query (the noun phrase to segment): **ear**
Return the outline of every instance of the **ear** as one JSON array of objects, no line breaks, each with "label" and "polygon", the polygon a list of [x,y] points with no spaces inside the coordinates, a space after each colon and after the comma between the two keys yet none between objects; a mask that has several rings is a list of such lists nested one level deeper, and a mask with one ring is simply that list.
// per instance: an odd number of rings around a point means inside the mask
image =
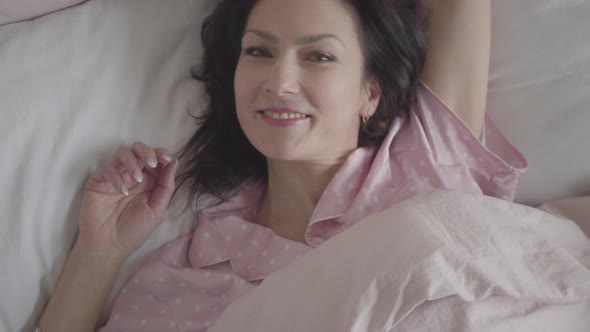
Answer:
[{"label": "ear", "polygon": [[380,82],[374,77],[366,81],[363,94],[364,101],[363,99],[365,105],[361,111],[361,116],[366,116],[370,117],[374,115],[376,111],[379,104],[382,93],[382,88]]}]

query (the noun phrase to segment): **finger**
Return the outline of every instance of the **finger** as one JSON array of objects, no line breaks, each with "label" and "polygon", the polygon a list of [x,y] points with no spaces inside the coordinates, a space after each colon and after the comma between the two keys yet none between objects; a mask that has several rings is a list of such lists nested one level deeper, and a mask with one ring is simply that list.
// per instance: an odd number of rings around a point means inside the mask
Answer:
[{"label": "finger", "polygon": [[91,179],[95,181],[102,182],[108,181],[107,180],[103,174],[103,167],[98,167],[91,173],[90,178]]},{"label": "finger", "polygon": [[[155,152],[158,163],[156,167],[154,168],[147,167],[143,168],[143,171],[146,172],[155,177],[157,177],[160,175],[161,171],[172,159],[173,158],[169,151],[164,148],[156,148],[152,150]],[[141,164],[144,164],[140,161],[142,160],[137,161]]]},{"label": "finger", "polygon": [[102,173],[105,179],[112,184],[114,189],[118,192],[128,197],[128,191],[127,187],[124,183],[124,180],[121,174],[112,166],[106,166],[102,168]]},{"label": "finger", "polygon": [[144,173],[147,173],[155,177],[157,177],[159,173],[157,166],[156,168],[152,168],[146,165],[142,160],[138,159],[137,161],[140,167]]},{"label": "finger", "polygon": [[154,211],[156,215],[161,216],[164,212],[168,205],[175,187],[175,177],[178,160],[175,160],[164,167],[163,168],[157,180],[156,186],[147,204],[150,205]]},{"label": "finger", "polygon": [[127,171],[120,173],[123,180],[123,184],[124,184],[130,193],[131,190],[137,182],[135,178],[132,178],[132,174]]},{"label": "finger", "polygon": [[143,165],[140,165],[139,161],[136,155],[130,150],[126,148],[122,148],[117,151],[114,158],[116,158],[121,167],[116,168],[121,172],[126,171],[132,176],[135,181],[139,183],[143,182]]},{"label": "finger", "polygon": [[158,163],[157,155],[153,149],[141,142],[137,142],[132,145],[131,149],[138,159],[142,161],[144,165],[148,165],[146,166],[153,169],[157,167]]},{"label": "finger", "polygon": [[166,165],[172,161],[172,156],[169,152],[169,151],[164,148],[155,148],[154,150],[157,156],[158,162],[163,165]]}]

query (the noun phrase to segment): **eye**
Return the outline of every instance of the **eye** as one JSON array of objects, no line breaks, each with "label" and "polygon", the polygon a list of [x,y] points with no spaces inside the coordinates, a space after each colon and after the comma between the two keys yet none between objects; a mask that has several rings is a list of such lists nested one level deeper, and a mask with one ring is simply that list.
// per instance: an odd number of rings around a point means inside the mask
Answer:
[{"label": "eye", "polygon": [[327,54],[319,52],[314,52],[306,59],[316,62],[332,62],[336,60],[336,59],[334,56]]},{"label": "eye", "polygon": [[255,57],[270,57],[272,56],[270,52],[266,49],[257,47],[250,47],[245,49],[244,54],[247,55]]}]

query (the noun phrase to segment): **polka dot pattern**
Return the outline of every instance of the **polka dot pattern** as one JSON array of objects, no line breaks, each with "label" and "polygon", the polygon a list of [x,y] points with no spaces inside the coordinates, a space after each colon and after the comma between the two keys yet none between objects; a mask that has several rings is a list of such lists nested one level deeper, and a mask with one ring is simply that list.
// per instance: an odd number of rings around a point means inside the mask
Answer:
[{"label": "polka dot pattern", "polygon": [[[458,118],[422,83],[418,90],[417,101],[408,117],[396,119],[381,146],[360,148],[352,152],[325,190],[312,214],[305,236],[306,244],[284,238],[265,227],[251,222],[265,193],[264,185],[260,183],[249,184],[227,202],[199,212],[197,230],[165,245],[122,288],[114,304],[110,319],[101,332],[130,331],[204,331],[212,325],[229,304],[259,285],[265,277],[296,260],[303,259],[310,250],[368,216],[394,205],[404,199],[438,189],[447,189],[481,193],[496,193],[496,197],[511,200],[519,175],[526,163],[522,156],[502,135],[494,126],[486,126],[487,141],[506,142],[504,146],[495,146],[493,151],[481,143]],[[506,156],[511,165],[497,156]]]}]

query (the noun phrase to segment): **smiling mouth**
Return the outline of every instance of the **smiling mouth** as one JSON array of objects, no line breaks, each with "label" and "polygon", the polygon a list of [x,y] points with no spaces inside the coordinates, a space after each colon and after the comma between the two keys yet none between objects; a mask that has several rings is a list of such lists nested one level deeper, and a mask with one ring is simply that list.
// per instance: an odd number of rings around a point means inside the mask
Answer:
[{"label": "smiling mouth", "polygon": [[274,120],[286,120],[299,119],[310,118],[311,116],[300,113],[280,112],[274,112],[267,110],[263,111],[258,111],[258,113],[262,113],[271,118]]}]

